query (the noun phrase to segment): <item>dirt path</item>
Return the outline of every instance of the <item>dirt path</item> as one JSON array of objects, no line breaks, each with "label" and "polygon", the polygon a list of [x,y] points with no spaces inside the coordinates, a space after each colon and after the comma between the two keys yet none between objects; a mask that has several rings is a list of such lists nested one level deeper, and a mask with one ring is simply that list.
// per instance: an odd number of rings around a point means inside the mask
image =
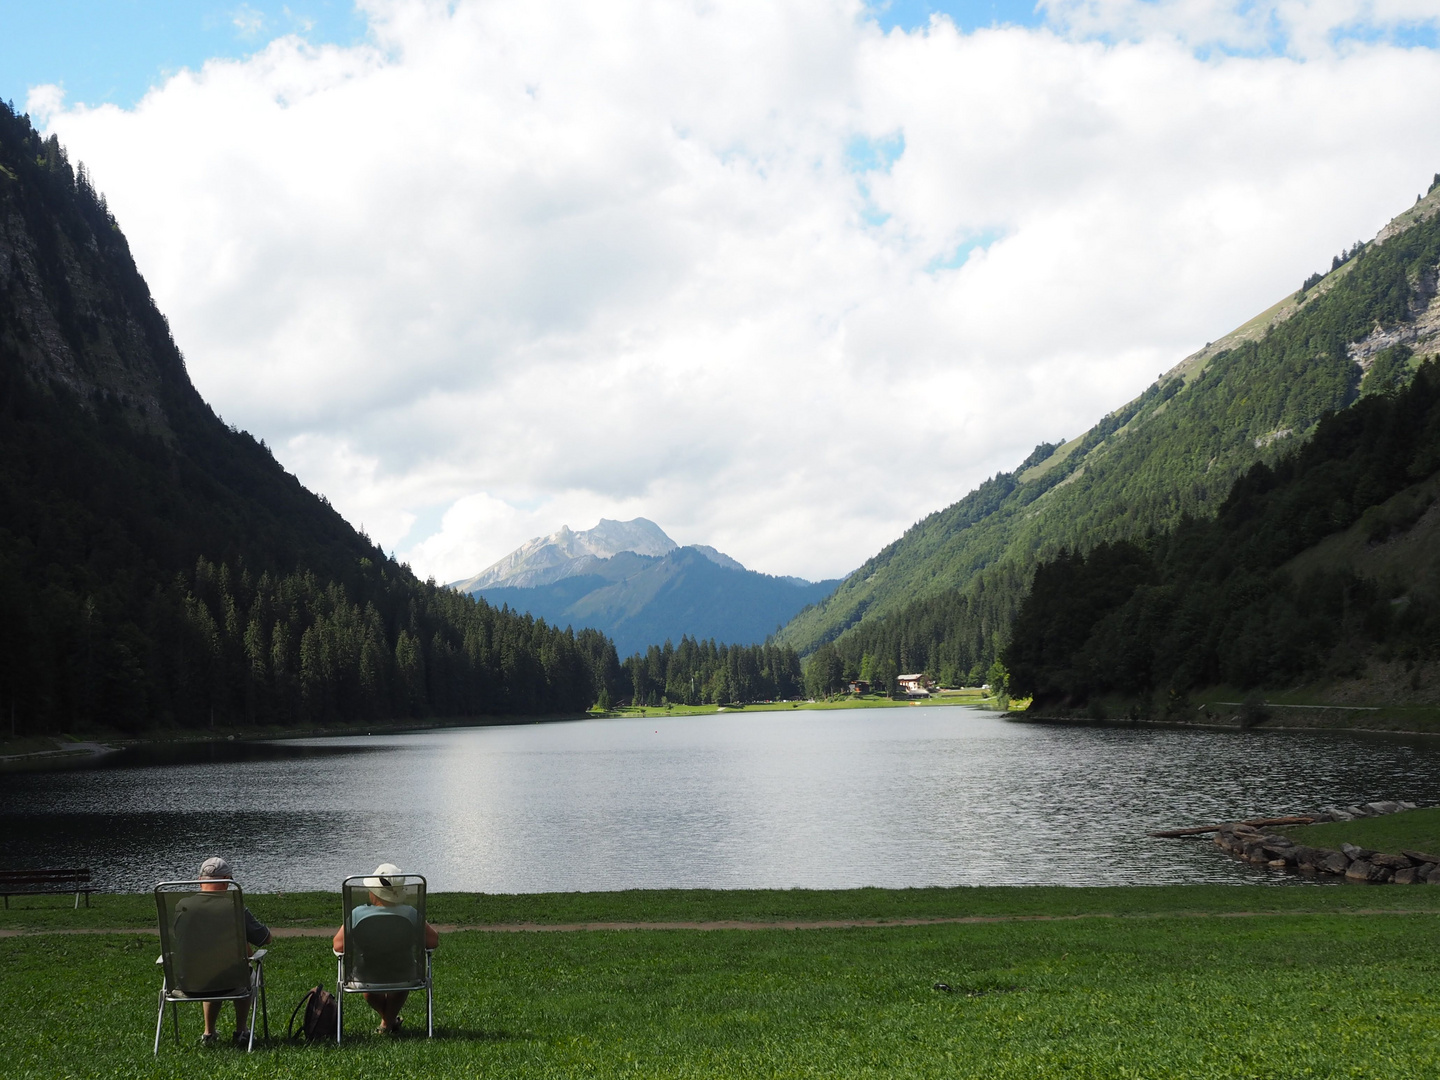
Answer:
[{"label": "dirt path", "polygon": [[[548,933],[626,931],[740,931],[849,929],[1030,922],[1082,921],[1092,919],[1153,919],[1254,918],[1304,916],[1407,916],[1440,914],[1432,910],[1361,909],[1346,911],[1197,912],[1121,913],[1095,913],[1064,915],[1012,915],[917,918],[753,921],[731,920],[703,921],[616,922],[470,924],[439,924],[436,929],[443,934],[462,932],[497,933]],[[133,934],[159,936],[154,926],[141,928],[90,928],[0,929],[0,938],[53,935]],[[274,938],[328,938],[334,935],[334,927],[273,927]]]}]

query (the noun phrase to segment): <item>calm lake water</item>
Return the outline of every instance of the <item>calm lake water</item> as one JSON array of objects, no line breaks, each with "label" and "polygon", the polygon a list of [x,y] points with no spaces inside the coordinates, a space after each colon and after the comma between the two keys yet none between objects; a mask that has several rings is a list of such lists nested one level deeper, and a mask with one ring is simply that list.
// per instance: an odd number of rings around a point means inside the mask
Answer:
[{"label": "calm lake water", "polygon": [[1149,730],[1021,725],[962,707],[740,714],[458,729],[416,734],[160,748],[122,752],[91,768],[0,774],[0,866],[85,865],[107,889],[144,890],[160,879],[193,876],[203,856],[223,852],[250,890],[334,889],[342,878],[387,860],[429,876],[432,889],[513,892],[675,887],[840,887],[981,884],[1112,884],[1299,880],[1249,868],[1202,842],[1148,840],[1147,830],[1378,799],[1440,804],[1440,742],[1424,737]]}]

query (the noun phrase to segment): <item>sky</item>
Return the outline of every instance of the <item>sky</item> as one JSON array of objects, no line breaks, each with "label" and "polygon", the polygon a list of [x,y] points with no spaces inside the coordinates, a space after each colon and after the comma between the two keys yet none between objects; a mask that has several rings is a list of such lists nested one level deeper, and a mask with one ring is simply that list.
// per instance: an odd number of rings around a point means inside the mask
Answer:
[{"label": "sky", "polygon": [[224,419],[266,440],[283,464],[421,574],[448,581],[471,576],[533,536],[643,514],[681,543],[709,543],[755,569],[816,579],[845,574],[923,517],[1023,459],[1037,442],[1076,436],[1191,352],[1266,308],[1414,201],[1440,167],[1440,54],[1435,0],[1065,0],[870,4],[849,0],[594,0],[187,3],[0,0],[0,94],[62,140],[108,199],[202,392]]}]

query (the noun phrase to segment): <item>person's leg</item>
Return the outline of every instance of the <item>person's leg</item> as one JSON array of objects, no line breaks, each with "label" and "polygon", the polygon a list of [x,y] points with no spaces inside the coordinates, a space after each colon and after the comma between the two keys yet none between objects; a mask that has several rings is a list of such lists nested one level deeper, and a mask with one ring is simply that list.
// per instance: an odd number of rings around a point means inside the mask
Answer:
[{"label": "person's leg", "polygon": [[236,1013],[236,1030],[237,1036],[243,1032],[248,1031],[247,1022],[249,1014],[249,999],[238,999],[234,1002]]},{"label": "person's leg", "polygon": [[381,1021],[381,1030],[386,1031],[394,1029],[400,1012],[408,996],[408,992],[403,991],[384,993],[366,993],[364,997],[368,1004],[379,1014]]},{"label": "person's leg", "polygon": [[214,1036],[221,1002],[209,1001],[202,1001],[202,1008],[204,1027],[204,1035],[209,1036]]}]

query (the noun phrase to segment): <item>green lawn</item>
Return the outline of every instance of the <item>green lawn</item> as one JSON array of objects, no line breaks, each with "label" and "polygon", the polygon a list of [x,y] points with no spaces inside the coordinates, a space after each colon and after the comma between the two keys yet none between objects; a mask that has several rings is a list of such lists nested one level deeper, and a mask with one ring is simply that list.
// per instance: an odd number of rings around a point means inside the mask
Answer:
[{"label": "green lawn", "polygon": [[[861,890],[845,893],[630,893],[524,898],[436,896],[434,916],[482,910],[532,917],[534,909],[626,918],[784,913],[793,917],[909,913],[1060,915],[1107,912],[1143,916],[827,930],[669,930],[448,934],[436,958],[438,1039],[381,1040],[362,1004],[351,1013],[353,1039],[337,1048],[274,1045],[252,1056],[198,1047],[198,1008],[182,1012],[183,1045],[165,1044],[158,1065],[152,1061],[156,943],[153,935],[45,933],[0,939],[0,985],[9,1009],[0,1029],[0,1055],[6,1077],[252,1075],[262,1076],[715,1077],[1432,1077],[1440,1073],[1440,1031],[1432,991],[1440,971],[1440,888],[1340,887],[1095,889]],[[278,940],[268,961],[273,1031],[306,987],[334,977],[323,939]],[[254,897],[254,908],[318,918],[330,896]],[[142,898],[103,898],[99,912],[125,918],[143,908]],[[1189,918],[1183,911],[1279,913]],[[1381,907],[1413,909],[1383,915],[1346,911]]]},{"label": "green lawn", "polygon": [[1408,849],[1426,853],[1440,854],[1440,806],[1345,822],[1327,822],[1314,825],[1289,828],[1282,830],[1298,842],[1317,847],[1338,848],[1345,842],[1393,854]]},{"label": "green lawn", "polygon": [[[587,893],[517,894],[437,893],[430,896],[427,915],[431,922],[462,927],[499,924],[654,923],[730,921],[771,922],[1112,915],[1224,914],[1238,911],[1274,913],[1336,913],[1377,910],[1440,912],[1440,887],[1354,887],[1298,881],[1292,887],[1215,885],[1136,887],[986,887],[825,890],[647,890]],[[12,897],[9,910],[0,910],[0,931],[23,929],[152,929],[156,918],[153,898],[148,894],[96,894],[89,909],[72,910],[70,897]],[[282,894],[250,893],[245,900],[254,913],[271,927],[329,927],[339,924],[339,893],[311,892]]]}]

